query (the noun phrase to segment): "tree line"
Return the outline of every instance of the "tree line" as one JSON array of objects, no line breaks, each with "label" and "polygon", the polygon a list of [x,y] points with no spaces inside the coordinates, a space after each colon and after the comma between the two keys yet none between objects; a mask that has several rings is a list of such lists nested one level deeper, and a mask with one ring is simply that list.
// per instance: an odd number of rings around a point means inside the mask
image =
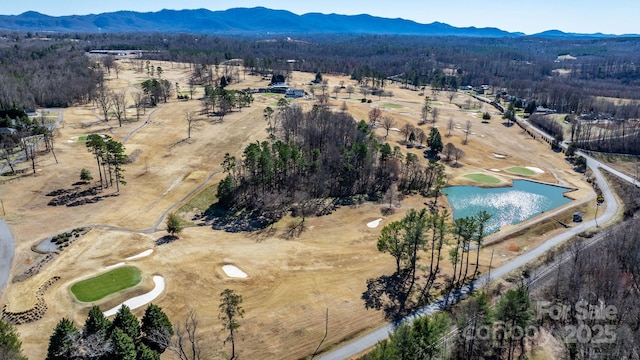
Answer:
[{"label": "tree line", "polygon": [[308,214],[318,213],[326,205],[326,201],[361,196],[373,199],[381,199],[395,185],[400,192],[419,192],[425,194],[437,193],[444,184],[444,170],[442,166],[434,163],[426,166],[420,164],[414,154],[403,155],[398,147],[392,149],[388,143],[380,143],[373,134],[369,125],[364,120],[357,122],[348,114],[343,112],[333,112],[322,106],[316,106],[306,113],[296,104],[289,106],[284,100],[278,110],[267,108],[264,114],[270,133],[269,140],[249,144],[244,150],[241,159],[226,153],[222,166],[227,175],[218,186],[219,205],[228,209],[247,209],[258,212],[272,220],[278,220],[292,205]]},{"label": "tree line", "polygon": [[45,107],[66,107],[76,103],[84,103],[88,102],[95,90],[97,74],[94,66],[81,47],[67,39],[62,39],[51,41],[24,38],[20,36],[13,36],[0,41],[0,69],[0,109],[33,109],[38,106]]}]

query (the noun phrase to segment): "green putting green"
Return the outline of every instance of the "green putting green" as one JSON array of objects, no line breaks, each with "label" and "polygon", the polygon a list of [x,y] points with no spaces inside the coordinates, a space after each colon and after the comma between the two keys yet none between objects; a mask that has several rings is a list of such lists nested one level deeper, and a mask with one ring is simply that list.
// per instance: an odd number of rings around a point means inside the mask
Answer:
[{"label": "green putting green", "polygon": [[476,173],[477,174],[468,174],[463,176],[474,181],[489,184],[496,184],[500,183],[500,179],[497,178],[489,175]]},{"label": "green putting green", "polygon": [[102,299],[107,296],[132,287],[138,284],[141,280],[141,273],[138,268],[131,266],[124,266],[110,271],[92,278],[80,281],[76,283],[71,287],[71,291],[78,300],[82,302],[90,302]]},{"label": "green putting green", "polygon": [[400,105],[388,103],[387,103],[380,105],[381,108],[392,109],[399,109],[403,107]]},{"label": "green putting green", "polygon": [[507,171],[516,174],[526,176],[531,176],[536,174],[533,170],[523,167],[511,167],[505,170]]},{"label": "green putting green", "polygon": [[88,137],[89,136],[85,135],[83,136],[79,136],[78,139],[79,142],[83,142],[87,141]]}]

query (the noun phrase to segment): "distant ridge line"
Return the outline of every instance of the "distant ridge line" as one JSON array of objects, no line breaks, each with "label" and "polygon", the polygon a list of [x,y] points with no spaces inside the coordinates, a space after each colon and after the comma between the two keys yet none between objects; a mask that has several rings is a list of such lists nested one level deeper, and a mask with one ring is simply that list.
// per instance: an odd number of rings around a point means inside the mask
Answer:
[{"label": "distant ridge line", "polygon": [[275,10],[262,7],[236,8],[219,11],[213,11],[205,9],[181,10],[164,10],[153,12],[120,11],[85,15],[51,16],[32,11],[28,11],[19,15],[0,15],[0,30],[8,31],[55,32],[61,33],[80,32],[84,33],[161,32],[177,32],[226,35],[254,35],[335,34],[449,36],[472,37],[520,37],[524,36],[554,38],[594,38],[639,36],[633,35],[580,34],[551,30],[532,35],[526,35],[520,32],[510,32],[492,27],[479,28],[473,27],[456,27],[440,22],[424,24],[409,20],[398,18],[393,19],[373,16],[365,14],[349,15],[310,13],[300,15],[284,10]]}]

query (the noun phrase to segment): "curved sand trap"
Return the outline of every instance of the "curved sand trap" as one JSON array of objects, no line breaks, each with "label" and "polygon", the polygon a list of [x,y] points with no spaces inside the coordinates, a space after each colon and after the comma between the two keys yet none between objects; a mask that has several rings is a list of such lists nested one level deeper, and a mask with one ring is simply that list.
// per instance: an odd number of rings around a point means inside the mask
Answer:
[{"label": "curved sand trap", "polygon": [[118,267],[125,265],[125,263],[123,262],[119,262],[105,267],[106,269],[110,269]]},{"label": "curved sand trap", "polygon": [[229,264],[227,265],[222,266],[222,269],[228,277],[237,278],[247,278],[247,274],[237,267]]},{"label": "curved sand trap", "polygon": [[129,257],[125,258],[125,260],[134,260],[138,259],[143,258],[149,255],[153,252],[153,249],[148,249],[139,254]]},{"label": "curved sand trap", "polygon": [[526,168],[525,166],[525,168],[530,170],[536,173],[540,174],[545,173],[544,170],[540,169],[541,168],[527,166]]},{"label": "curved sand trap", "polygon": [[493,168],[489,170],[495,172],[499,172],[502,170]]},{"label": "curved sand trap", "polygon": [[507,158],[507,156],[502,154],[493,153],[493,156],[496,158],[503,159]]},{"label": "curved sand trap", "polygon": [[149,303],[155,299],[164,291],[165,287],[165,281],[163,277],[158,275],[154,275],[153,279],[155,286],[153,290],[145,294],[138,296],[134,297],[111,309],[103,312],[104,317],[108,317],[116,314],[119,309],[124,305],[128,306],[131,310],[136,309],[145,305]]},{"label": "curved sand trap", "polygon": [[382,218],[375,220],[368,223],[367,224],[368,227],[370,228],[374,228],[378,227],[380,223],[382,220]]},{"label": "curved sand trap", "polygon": [[388,129],[391,131],[395,131],[398,132],[402,131],[398,128],[393,127]]}]

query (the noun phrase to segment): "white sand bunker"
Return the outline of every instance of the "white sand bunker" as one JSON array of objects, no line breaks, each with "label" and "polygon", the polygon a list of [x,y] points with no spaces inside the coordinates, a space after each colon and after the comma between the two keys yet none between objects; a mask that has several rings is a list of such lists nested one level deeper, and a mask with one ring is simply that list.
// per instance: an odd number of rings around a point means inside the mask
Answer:
[{"label": "white sand bunker", "polygon": [[237,278],[247,278],[247,274],[237,267],[233,265],[228,264],[223,266],[222,265],[222,269],[228,277]]},{"label": "white sand bunker", "polygon": [[123,262],[119,262],[105,267],[106,269],[110,269],[122,266],[126,263]]},{"label": "white sand bunker", "polygon": [[494,153],[493,152],[493,156],[496,158],[498,158],[502,159],[507,158],[507,155],[500,154]]},{"label": "white sand bunker", "polygon": [[540,174],[544,173],[545,172],[541,169],[540,168],[527,166],[526,168],[525,166],[525,168],[537,173]]},{"label": "white sand bunker", "polygon": [[395,131],[398,132],[402,131],[398,128],[393,127],[388,129],[391,131]]},{"label": "white sand bunker", "polygon": [[502,170],[494,168],[493,168],[489,170],[495,172],[499,172]]},{"label": "white sand bunker", "polygon": [[370,228],[374,228],[378,227],[380,223],[382,220],[382,218],[375,220],[368,223],[367,224],[368,227]]},{"label": "white sand bunker", "polygon": [[143,258],[150,255],[153,251],[153,249],[148,249],[136,255],[129,257],[128,257],[124,259],[128,261],[130,260],[134,260],[138,259]]},{"label": "white sand bunker", "polygon": [[119,309],[124,305],[128,306],[131,310],[136,309],[145,305],[149,303],[155,299],[164,291],[165,287],[165,281],[163,277],[158,275],[154,275],[153,279],[155,286],[153,290],[145,294],[132,298],[113,308],[102,313],[106,317],[108,317],[116,314]]}]

